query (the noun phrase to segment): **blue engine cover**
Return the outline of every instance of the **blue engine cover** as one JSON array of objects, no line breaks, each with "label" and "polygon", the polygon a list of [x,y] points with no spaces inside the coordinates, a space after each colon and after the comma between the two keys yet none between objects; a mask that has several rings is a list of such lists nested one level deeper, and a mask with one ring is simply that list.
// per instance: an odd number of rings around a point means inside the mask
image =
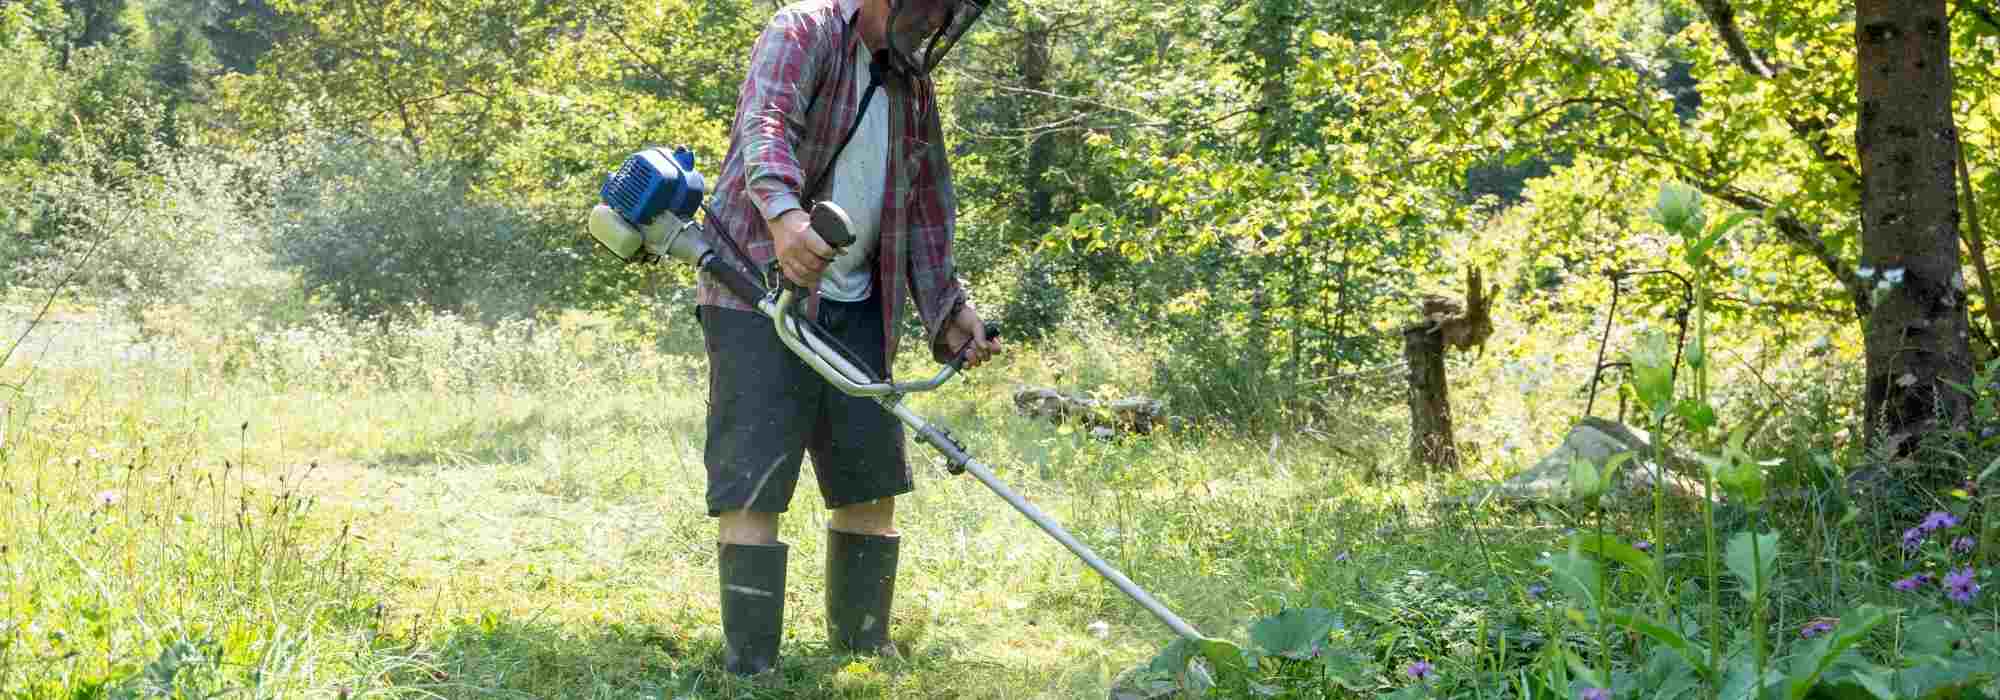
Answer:
[{"label": "blue engine cover", "polygon": [[627,221],[639,226],[649,225],[663,211],[672,213],[682,221],[693,221],[705,195],[704,179],[694,168],[694,154],[684,146],[676,148],[671,157],[661,148],[649,148],[629,157],[617,171],[607,178],[601,189],[602,200]]}]

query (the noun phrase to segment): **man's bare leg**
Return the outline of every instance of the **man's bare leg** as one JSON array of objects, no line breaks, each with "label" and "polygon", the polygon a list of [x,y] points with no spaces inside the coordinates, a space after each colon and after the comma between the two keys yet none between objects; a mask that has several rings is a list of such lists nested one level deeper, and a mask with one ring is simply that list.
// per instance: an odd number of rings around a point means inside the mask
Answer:
[{"label": "man's bare leg", "polygon": [[894,526],[895,497],[890,497],[833,509],[829,528],[836,531],[857,534],[894,537],[898,534]]}]

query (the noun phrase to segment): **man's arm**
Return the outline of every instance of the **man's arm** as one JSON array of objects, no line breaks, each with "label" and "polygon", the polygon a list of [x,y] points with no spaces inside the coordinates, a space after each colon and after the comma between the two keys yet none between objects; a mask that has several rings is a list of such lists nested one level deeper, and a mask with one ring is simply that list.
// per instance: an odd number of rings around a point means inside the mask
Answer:
[{"label": "man's arm", "polygon": [[956,196],[941,127],[934,102],[928,102],[922,133],[927,145],[919,170],[911,181],[914,192],[910,202],[909,221],[911,228],[909,268],[913,297],[926,331],[925,335],[935,360],[943,364],[954,359],[958,349],[948,340],[953,322],[969,299],[962,282],[957,276],[953,249],[955,241]]},{"label": "man's arm", "polygon": [[799,198],[805,176],[793,149],[806,128],[806,110],[821,67],[812,54],[826,28],[820,19],[786,9],[772,19],[753,47],[745,80],[739,96],[734,136],[743,152],[747,195],[767,221],[801,207]]}]

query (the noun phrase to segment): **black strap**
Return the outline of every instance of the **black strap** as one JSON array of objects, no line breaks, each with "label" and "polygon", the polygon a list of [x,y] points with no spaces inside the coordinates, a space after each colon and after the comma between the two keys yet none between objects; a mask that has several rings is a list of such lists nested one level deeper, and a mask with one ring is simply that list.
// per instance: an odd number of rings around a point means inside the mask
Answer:
[{"label": "black strap", "polygon": [[824,187],[841,154],[855,136],[867,115],[867,111],[873,96],[882,84],[881,77],[882,62],[878,60],[871,60],[870,67],[871,73],[869,83],[862,96],[855,120],[816,178],[808,183],[808,191],[802,199],[802,206],[809,210]]}]

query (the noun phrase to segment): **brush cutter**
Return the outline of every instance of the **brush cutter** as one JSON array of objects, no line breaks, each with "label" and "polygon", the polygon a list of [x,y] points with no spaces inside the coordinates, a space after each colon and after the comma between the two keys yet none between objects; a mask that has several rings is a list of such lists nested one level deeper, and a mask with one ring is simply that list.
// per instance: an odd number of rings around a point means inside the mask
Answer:
[{"label": "brush cutter", "polygon": [[[942,454],[952,475],[969,473],[1026,517],[1216,664],[1241,663],[1234,644],[1205,637],[1073,536],[1057,522],[1000,481],[989,468],[970,456],[950,431],[914,413],[903,401],[907,395],[938,390],[964,367],[967,348],[930,379],[896,384],[877,378],[815,323],[792,312],[796,303],[808,294],[772,268],[765,273],[780,282],[769,288],[744,269],[732,264],[711,248],[693,214],[702,206],[703,180],[693,169],[693,156],[684,146],[671,155],[656,147],[634,155],[605,182],[601,202],[590,213],[589,227],[595,239],[621,260],[643,263],[670,257],[708,273],[733,294],[769,317],[780,340],[813,370],[845,394],[873,399],[912,430],[916,437]],[[831,202],[819,202],[810,211],[812,229],[836,250],[852,243],[846,214]],[[725,235],[717,235],[747,267],[751,260]],[[989,325],[987,335],[997,337],[999,330]]]}]

